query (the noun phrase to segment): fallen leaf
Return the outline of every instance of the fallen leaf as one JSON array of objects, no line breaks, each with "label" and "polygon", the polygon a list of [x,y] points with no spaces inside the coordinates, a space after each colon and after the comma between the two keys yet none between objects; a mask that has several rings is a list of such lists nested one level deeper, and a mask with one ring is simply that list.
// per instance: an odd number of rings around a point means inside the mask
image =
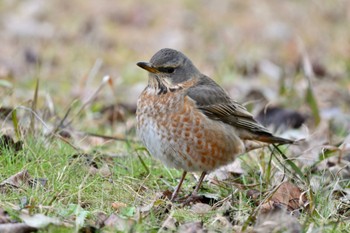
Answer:
[{"label": "fallen leaf", "polygon": [[257,190],[253,189],[251,189],[247,191],[247,196],[253,200],[258,200],[261,194],[261,192]]},{"label": "fallen leaf", "polygon": [[4,181],[0,183],[0,192],[7,192],[9,189],[14,188],[18,188],[22,185],[26,185],[30,184],[28,183],[31,178],[27,170],[23,170],[10,177]]},{"label": "fallen leaf", "polygon": [[[232,224],[227,217],[220,215],[222,214],[217,214],[214,218],[214,220],[209,224],[212,226],[213,226],[218,229],[222,229],[223,232],[231,232],[230,230],[231,230],[233,226]],[[237,231],[232,231],[232,232],[236,232]]]},{"label": "fallen leaf", "polygon": [[194,204],[191,208],[191,212],[192,211],[197,214],[205,214],[209,212],[212,208],[210,205],[202,203],[198,203]]},{"label": "fallen leaf", "polygon": [[120,210],[119,209],[127,207],[128,206],[124,203],[120,202],[116,202],[112,203],[112,208],[116,210]]},{"label": "fallen leaf", "polygon": [[60,225],[60,220],[56,218],[46,216],[42,214],[29,215],[25,214],[21,214],[20,217],[23,221],[25,223],[29,226],[34,228],[39,229],[44,228],[50,224]]},{"label": "fallen leaf", "polygon": [[34,186],[40,185],[44,187],[47,183],[48,179],[44,178],[32,178],[34,179],[30,179],[28,182],[31,187],[36,187]]},{"label": "fallen leaf", "polygon": [[186,223],[180,226],[178,232],[187,233],[202,233],[207,232],[203,227],[203,222],[189,222],[191,223]]},{"label": "fallen leaf", "polygon": [[0,224],[9,223],[11,222],[11,218],[10,217],[6,211],[4,209],[0,208]]},{"label": "fallen leaf", "polygon": [[[9,116],[9,115],[13,110],[13,108],[7,107],[0,107],[0,119],[4,119]],[[4,135],[0,137],[1,138],[5,136],[6,135]],[[1,82],[0,85],[1,87]],[[2,81],[1,79],[0,81]]]},{"label": "fallen leaf", "polygon": [[21,141],[14,142],[14,140],[8,135],[2,135],[0,138],[0,156],[3,152],[3,150],[13,149],[16,153],[17,152],[21,150],[23,146],[23,142]]},{"label": "fallen leaf", "polygon": [[211,182],[221,181],[226,180],[230,178],[234,177],[234,175],[240,175],[244,173],[245,172],[242,168],[241,164],[241,160],[237,159],[235,161],[225,166],[219,168],[209,174],[205,179],[205,180],[209,180]]},{"label": "fallen leaf", "polygon": [[100,228],[104,227],[105,222],[108,217],[106,213],[99,211],[97,212],[96,212],[93,214],[96,220],[95,222],[95,226],[98,228]]},{"label": "fallen leaf", "polygon": [[22,223],[7,223],[5,224],[0,224],[0,232],[3,233],[29,233],[37,231],[37,229],[33,227],[26,225],[28,224]]},{"label": "fallen leaf", "polygon": [[261,213],[258,215],[256,223],[254,227],[254,232],[259,233],[272,232],[276,232],[297,233],[302,232],[302,230],[301,226],[296,217],[286,213],[286,211],[280,210],[275,210],[265,213]]},{"label": "fallen leaf", "polygon": [[108,165],[109,164],[103,163],[101,167],[98,170],[99,173],[102,177],[107,178],[105,177],[109,177],[113,174],[112,173]]},{"label": "fallen leaf", "polygon": [[175,232],[177,227],[176,228],[176,223],[177,223],[176,219],[171,216],[173,215],[169,215],[165,221],[163,223],[161,227],[158,232],[164,232],[162,231],[169,232],[167,231]]},{"label": "fallen leaf", "polygon": [[111,214],[104,222],[105,227],[115,229],[113,230],[124,232],[129,232],[133,225],[135,225],[135,221],[131,219],[129,219],[123,218],[115,214]]},{"label": "fallen leaf", "polygon": [[83,153],[79,154],[74,154],[70,157],[72,157],[72,159],[76,159],[80,162],[88,166],[98,169],[98,166],[95,160],[96,160],[94,156],[86,153]]},{"label": "fallen leaf", "polygon": [[269,200],[261,206],[261,212],[266,213],[277,208],[278,209],[286,209],[289,211],[291,211],[299,209],[304,206],[304,205],[306,201],[306,197],[297,186],[290,182],[286,181],[280,185]]}]

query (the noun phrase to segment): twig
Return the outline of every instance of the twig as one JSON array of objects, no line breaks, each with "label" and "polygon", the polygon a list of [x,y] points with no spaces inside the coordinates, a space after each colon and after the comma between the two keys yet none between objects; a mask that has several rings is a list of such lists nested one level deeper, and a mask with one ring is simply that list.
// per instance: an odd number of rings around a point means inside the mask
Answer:
[{"label": "twig", "polygon": [[111,77],[107,75],[105,76],[104,76],[101,83],[95,92],[90,96],[89,97],[85,102],[80,108],[78,112],[73,116],[69,122],[67,122],[65,126],[66,126],[70,125],[77,116],[85,109],[97,95],[102,89],[105,85],[105,84],[109,83],[110,78]]}]

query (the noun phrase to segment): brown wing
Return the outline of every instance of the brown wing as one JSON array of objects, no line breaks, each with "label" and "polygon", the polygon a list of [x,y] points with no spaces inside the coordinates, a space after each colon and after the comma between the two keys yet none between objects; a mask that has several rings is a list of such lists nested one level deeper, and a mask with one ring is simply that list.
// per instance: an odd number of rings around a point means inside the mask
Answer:
[{"label": "brown wing", "polygon": [[251,139],[254,139],[264,141],[270,141],[267,139],[272,139],[273,142],[278,143],[290,143],[291,141],[273,136],[267,129],[255,120],[245,107],[236,102],[231,99],[221,87],[208,77],[202,76],[197,84],[189,89],[187,95],[195,101],[197,106],[205,115],[214,120],[217,120],[233,126],[237,128],[242,129],[251,134],[255,136]]}]

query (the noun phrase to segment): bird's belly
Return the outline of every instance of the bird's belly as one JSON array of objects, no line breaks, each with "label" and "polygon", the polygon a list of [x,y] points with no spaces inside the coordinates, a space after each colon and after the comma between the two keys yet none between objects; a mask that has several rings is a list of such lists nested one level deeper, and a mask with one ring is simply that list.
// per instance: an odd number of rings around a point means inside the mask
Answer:
[{"label": "bird's belly", "polygon": [[244,145],[235,132],[234,128],[222,122],[209,119],[196,108],[194,102],[187,97],[177,99],[175,96],[169,97],[168,101],[157,96],[157,101],[147,98],[142,98],[143,100],[138,102],[137,116],[138,134],[143,143],[152,155],[163,162],[167,166],[188,171],[210,171],[227,164],[232,161],[236,156],[244,151]]}]

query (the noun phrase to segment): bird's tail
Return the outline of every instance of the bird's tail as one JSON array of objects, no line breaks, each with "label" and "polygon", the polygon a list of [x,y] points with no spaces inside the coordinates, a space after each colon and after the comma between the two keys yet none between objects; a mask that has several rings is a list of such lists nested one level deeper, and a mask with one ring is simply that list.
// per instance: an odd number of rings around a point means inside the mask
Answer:
[{"label": "bird's tail", "polygon": [[257,136],[256,140],[267,143],[274,144],[294,144],[295,142],[294,140],[286,139],[281,137],[273,136],[272,134],[270,135],[263,135]]}]

